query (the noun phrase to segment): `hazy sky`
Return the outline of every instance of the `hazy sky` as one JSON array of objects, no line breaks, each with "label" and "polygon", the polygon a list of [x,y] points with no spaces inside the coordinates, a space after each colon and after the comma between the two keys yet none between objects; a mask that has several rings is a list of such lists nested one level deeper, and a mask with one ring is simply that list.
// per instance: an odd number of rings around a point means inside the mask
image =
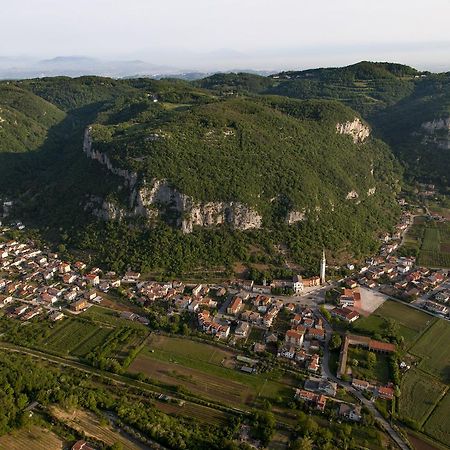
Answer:
[{"label": "hazy sky", "polygon": [[208,64],[230,66],[268,68],[345,64],[364,59],[388,60],[413,64],[421,68],[450,68],[450,0],[209,0],[0,0],[0,56],[27,56],[39,58],[50,58],[60,55],[83,55],[107,58],[142,59],[159,64],[168,64],[178,67],[205,68]]}]

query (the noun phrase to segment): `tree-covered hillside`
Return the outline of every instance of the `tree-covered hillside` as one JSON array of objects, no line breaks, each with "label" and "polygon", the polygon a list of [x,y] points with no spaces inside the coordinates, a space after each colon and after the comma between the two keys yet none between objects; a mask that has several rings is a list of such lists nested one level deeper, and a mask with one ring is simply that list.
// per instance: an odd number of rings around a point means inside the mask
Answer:
[{"label": "tree-covered hillside", "polygon": [[[269,220],[275,214],[281,214],[284,219],[290,210],[331,210],[348,201],[345,196],[355,190],[363,203],[370,188],[376,188],[380,197],[389,194],[395,184],[394,164],[388,149],[379,141],[370,139],[360,144],[355,144],[351,137],[337,133],[336,124],[354,121],[356,113],[336,102],[314,101],[303,102],[273,97],[261,98],[236,98],[212,101],[207,104],[184,106],[180,107],[141,103],[134,106],[135,115],[125,122],[111,123],[110,116],[106,115],[108,125],[97,124],[93,126],[94,148],[108,155],[114,166],[136,172],[148,181],[168,179],[176,189],[198,201],[238,201],[256,208]],[[112,113],[121,120],[124,115],[123,111]]]},{"label": "tree-covered hillside", "polygon": [[245,93],[264,95],[277,95],[300,99],[320,99],[337,100],[359,112],[371,125],[375,134],[387,142],[406,168],[407,179],[433,182],[445,190],[449,189],[450,145],[450,138],[447,125],[432,133],[424,133],[423,124],[439,119],[448,119],[450,115],[449,101],[450,95],[450,73],[437,74],[422,72],[402,64],[362,62],[347,67],[313,69],[309,70],[284,72],[267,77],[244,74],[218,74],[195,82],[197,86],[209,88],[226,95]]},{"label": "tree-covered hillside", "polygon": [[[286,256],[308,268],[315,268],[321,247],[325,246],[336,256],[361,257],[375,249],[377,232],[390,228],[397,213],[395,195],[401,177],[398,165],[383,142],[365,134],[361,139],[351,133],[352,126],[366,128],[358,113],[338,102],[326,100],[300,100],[252,93],[235,95],[177,80],[152,80],[144,79],[114,80],[96,77],[58,78],[0,83],[0,102],[42,125],[41,137],[34,144],[0,149],[0,193],[14,199],[18,217],[47,231],[66,245],[91,252],[98,262],[117,269],[131,268],[177,272],[199,267],[221,266],[230,268],[235,261],[257,260],[281,264]],[[190,236],[171,226],[174,222],[157,202],[153,207],[161,211],[153,221],[137,216],[131,200],[139,187],[151,188],[155,180],[166,180],[171,188],[190,199],[193,205],[242,205],[262,217],[261,229],[238,231],[229,225],[195,226]],[[90,125],[93,140],[92,149],[106,156],[114,168],[137,173],[137,183],[131,186],[105,166],[83,154],[83,135]],[[104,207],[113,208],[116,220],[106,224],[92,215],[104,217]],[[22,120],[17,129],[26,135],[32,128]],[[259,84],[258,77],[244,76],[248,85]],[[228,217],[233,206],[224,206],[223,214]],[[181,211],[180,221],[191,212]],[[280,245],[287,250],[280,254]],[[288,220],[293,211],[294,219]]]}]

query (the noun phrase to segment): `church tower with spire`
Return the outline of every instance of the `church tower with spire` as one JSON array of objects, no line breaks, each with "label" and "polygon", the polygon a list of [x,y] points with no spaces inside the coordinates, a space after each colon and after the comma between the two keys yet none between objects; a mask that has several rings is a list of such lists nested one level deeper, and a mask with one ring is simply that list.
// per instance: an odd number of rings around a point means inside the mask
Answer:
[{"label": "church tower with spire", "polygon": [[321,284],[325,284],[326,280],[326,263],[325,250],[323,250],[322,261],[321,259],[320,268],[320,280]]}]

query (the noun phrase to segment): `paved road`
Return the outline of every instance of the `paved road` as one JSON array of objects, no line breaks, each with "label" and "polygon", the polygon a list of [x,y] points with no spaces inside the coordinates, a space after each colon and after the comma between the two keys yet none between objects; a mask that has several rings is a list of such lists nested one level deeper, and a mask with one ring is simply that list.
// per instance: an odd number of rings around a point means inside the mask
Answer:
[{"label": "paved road", "polygon": [[326,339],[322,361],[322,375],[335,382],[357,398],[373,415],[375,419],[396,443],[402,450],[410,450],[410,446],[406,443],[400,434],[394,430],[390,423],[381,415],[372,402],[362,395],[363,394],[348,383],[339,379],[330,371],[329,364],[329,346],[328,346],[333,330],[333,329],[323,316],[323,320],[326,333]]}]

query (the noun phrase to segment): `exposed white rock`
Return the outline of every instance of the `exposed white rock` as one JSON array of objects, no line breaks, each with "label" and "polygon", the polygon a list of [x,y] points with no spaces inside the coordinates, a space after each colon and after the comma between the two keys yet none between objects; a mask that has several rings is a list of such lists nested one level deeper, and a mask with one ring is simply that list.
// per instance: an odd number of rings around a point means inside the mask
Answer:
[{"label": "exposed white rock", "polygon": [[376,187],[372,187],[371,189],[370,187],[367,193],[367,196],[371,196],[375,194],[376,192]]},{"label": "exposed white rock", "polygon": [[137,178],[137,173],[127,171],[127,170],[114,167],[107,155],[96,150],[92,146],[92,137],[91,135],[92,127],[88,127],[85,131],[83,145],[83,150],[89,158],[93,159],[97,161],[101,164],[107,167],[110,172],[114,174],[124,178],[127,184],[132,187],[136,184]]},{"label": "exposed white rock", "polygon": [[369,127],[363,124],[359,118],[355,117],[353,121],[348,121],[344,123],[338,123],[336,126],[337,133],[350,135],[352,138],[354,143],[361,143],[365,141],[370,135],[370,131]]},{"label": "exposed white rock", "polygon": [[357,199],[359,198],[359,194],[354,190],[353,190],[347,193],[346,200],[352,200]]},{"label": "exposed white rock", "polygon": [[450,147],[450,118],[439,118],[432,121],[422,123],[421,127],[422,131],[426,133],[423,139],[423,143],[427,144],[432,143],[438,146],[439,148],[448,150]]},{"label": "exposed white rock", "polygon": [[129,199],[129,211],[126,210],[111,202],[101,201],[101,206],[88,206],[94,214],[106,220],[118,220],[128,217],[144,217],[150,219],[157,215],[156,208],[167,208],[174,212],[178,220],[177,226],[187,233],[191,232],[194,226],[201,226],[205,227],[226,224],[230,224],[234,229],[244,230],[254,228],[260,228],[262,224],[262,216],[255,210],[248,206],[238,202],[196,202],[190,197],[181,193],[166,180],[153,180],[150,185],[144,180],[138,182],[137,174],[113,166],[108,156],[99,152],[92,148],[91,128],[88,128],[85,133],[83,148],[85,153],[91,158],[96,160],[111,172],[124,178],[131,191]]},{"label": "exposed white rock", "polygon": [[303,211],[299,211],[293,210],[288,213],[287,221],[289,225],[302,221],[306,220],[306,213],[303,209]]}]

